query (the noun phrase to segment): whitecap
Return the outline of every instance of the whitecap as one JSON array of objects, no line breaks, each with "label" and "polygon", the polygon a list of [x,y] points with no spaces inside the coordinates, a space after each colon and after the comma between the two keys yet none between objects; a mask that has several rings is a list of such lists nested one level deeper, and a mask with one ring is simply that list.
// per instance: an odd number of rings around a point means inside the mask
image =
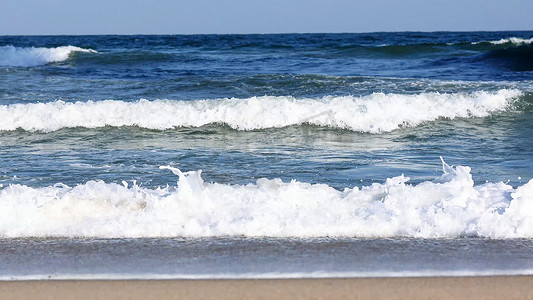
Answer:
[{"label": "whitecap", "polygon": [[150,101],[142,99],[134,102],[112,100],[79,102],[68,102],[58,101],[43,103],[0,105],[0,130],[11,131],[18,129],[49,132],[66,128],[81,127],[88,128],[132,126],[149,129],[164,130],[182,127],[199,127],[209,124],[224,124],[236,130],[252,130],[284,127],[305,124],[344,129],[360,132],[376,134],[395,130],[404,127],[412,127],[431,121],[444,118],[451,119],[460,118],[483,117],[506,110],[522,93],[517,90],[503,89],[495,92],[453,93],[390,94],[379,93],[358,97],[353,96],[313,98],[297,98],[286,96],[266,96],[241,99],[219,99],[186,101],[172,100],[160,100]]},{"label": "whitecap", "polygon": [[76,52],[98,53],[95,50],[82,48],[73,46],[62,46],[53,48],[37,47],[16,47],[9,45],[0,47],[0,66],[23,67],[37,66],[47,64],[47,63],[64,61],[68,59],[71,53]]}]

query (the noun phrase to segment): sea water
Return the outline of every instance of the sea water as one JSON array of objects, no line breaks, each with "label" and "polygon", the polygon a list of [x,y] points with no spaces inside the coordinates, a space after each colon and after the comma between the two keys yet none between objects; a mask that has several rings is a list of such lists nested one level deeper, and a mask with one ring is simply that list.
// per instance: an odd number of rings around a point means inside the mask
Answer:
[{"label": "sea water", "polygon": [[0,278],[221,278],[510,274],[532,274],[533,266],[533,32],[463,32],[409,33],[246,35],[82,36],[0,36]]}]

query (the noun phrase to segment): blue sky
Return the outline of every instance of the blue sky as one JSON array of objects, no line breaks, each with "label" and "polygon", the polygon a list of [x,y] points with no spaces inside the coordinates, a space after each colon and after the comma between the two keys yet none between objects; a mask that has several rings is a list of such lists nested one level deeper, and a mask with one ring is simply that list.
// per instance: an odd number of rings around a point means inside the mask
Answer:
[{"label": "blue sky", "polygon": [[66,0],[0,0],[0,35],[83,34],[184,34],[207,33],[284,33],[327,32],[418,31],[533,30],[533,0],[464,0],[460,1],[442,0],[290,0],[128,0],[92,0],[88,1]]}]

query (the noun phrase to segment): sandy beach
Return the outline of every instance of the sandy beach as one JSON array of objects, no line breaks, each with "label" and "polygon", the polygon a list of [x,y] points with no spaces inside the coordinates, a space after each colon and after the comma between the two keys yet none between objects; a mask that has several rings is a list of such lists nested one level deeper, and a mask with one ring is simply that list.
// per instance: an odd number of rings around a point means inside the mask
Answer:
[{"label": "sandy beach", "polygon": [[356,278],[334,279],[276,279],[224,280],[77,280],[9,281],[0,282],[0,299],[174,299],[533,299],[533,276],[474,276],[472,277],[419,277],[397,278]]}]

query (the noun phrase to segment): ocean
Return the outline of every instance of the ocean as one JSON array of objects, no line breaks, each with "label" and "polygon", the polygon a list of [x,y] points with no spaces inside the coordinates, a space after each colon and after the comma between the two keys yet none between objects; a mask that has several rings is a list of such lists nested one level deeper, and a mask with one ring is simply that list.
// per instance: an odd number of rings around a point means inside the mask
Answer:
[{"label": "ocean", "polygon": [[533,31],[513,32],[406,32],[339,34],[194,35],[0,36],[0,279],[93,278],[271,278],[533,274]]}]

